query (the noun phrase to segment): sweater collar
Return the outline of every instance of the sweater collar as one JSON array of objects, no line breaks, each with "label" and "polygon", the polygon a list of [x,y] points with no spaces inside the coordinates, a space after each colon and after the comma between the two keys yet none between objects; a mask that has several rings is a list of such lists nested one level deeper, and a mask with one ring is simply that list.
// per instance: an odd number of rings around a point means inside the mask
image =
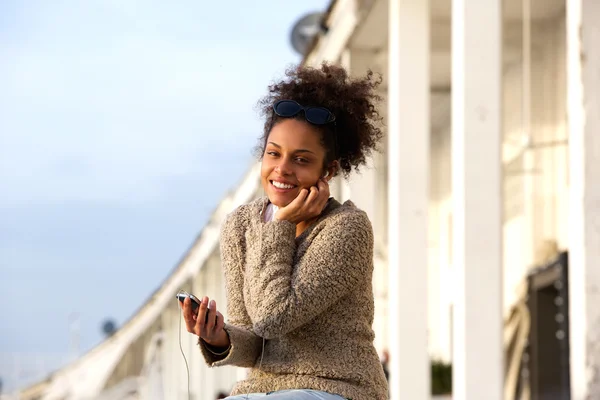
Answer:
[{"label": "sweater collar", "polygon": [[[270,202],[267,196],[264,196],[259,198],[252,203],[253,207],[254,213],[259,215],[262,221],[263,215],[266,209]],[[336,209],[342,205],[333,197],[330,197],[319,219],[320,220],[332,211]]]}]

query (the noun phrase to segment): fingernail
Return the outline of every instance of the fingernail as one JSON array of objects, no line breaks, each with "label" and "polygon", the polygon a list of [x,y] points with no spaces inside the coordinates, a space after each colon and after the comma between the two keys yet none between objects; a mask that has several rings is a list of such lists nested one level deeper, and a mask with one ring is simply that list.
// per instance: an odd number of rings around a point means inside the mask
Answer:
[{"label": "fingernail", "polygon": [[210,303],[209,307],[212,308],[214,308],[216,303],[215,304],[215,300],[211,300]]}]

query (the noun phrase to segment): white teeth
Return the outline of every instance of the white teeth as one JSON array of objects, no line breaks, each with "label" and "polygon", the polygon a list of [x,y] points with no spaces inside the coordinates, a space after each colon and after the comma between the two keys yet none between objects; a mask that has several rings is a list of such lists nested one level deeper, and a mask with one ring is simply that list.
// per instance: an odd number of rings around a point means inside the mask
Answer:
[{"label": "white teeth", "polygon": [[294,185],[290,185],[275,181],[272,181],[272,184],[276,187],[282,189],[290,189],[294,188]]}]

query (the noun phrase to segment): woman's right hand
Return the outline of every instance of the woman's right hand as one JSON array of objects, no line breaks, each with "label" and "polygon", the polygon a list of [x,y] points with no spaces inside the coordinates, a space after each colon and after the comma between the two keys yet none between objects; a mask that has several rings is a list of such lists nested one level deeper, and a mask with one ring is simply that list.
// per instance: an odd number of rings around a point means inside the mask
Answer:
[{"label": "woman's right hand", "polygon": [[215,299],[209,302],[209,298],[205,296],[202,300],[199,308],[194,312],[190,298],[188,296],[183,303],[183,315],[188,332],[195,334],[208,344],[217,348],[225,348],[229,347],[230,343],[229,337],[227,333],[224,329],[224,317],[217,309]]},{"label": "woman's right hand", "polygon": [[295,224],[305,221],[308,221],[320,215],[326,206],[330,195],[330,191],[328,182],[322,178],[313,186],[309,189],[305,188],[301,189],[297,197],[288,205],[279,209],[275,215],[275,220],[286,220]]}]

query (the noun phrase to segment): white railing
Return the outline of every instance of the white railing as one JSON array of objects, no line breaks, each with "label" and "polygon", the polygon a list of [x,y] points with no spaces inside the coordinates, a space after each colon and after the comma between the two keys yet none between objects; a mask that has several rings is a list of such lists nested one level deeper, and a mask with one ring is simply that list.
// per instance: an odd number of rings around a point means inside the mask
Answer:
[{"label": "white railing", "polygon": [[18,389],[42,380],[54,371],[63,366],[73,359],[69,354],[63,353],[44,353],[40,352],[22,353],[14,353],[4,352],[0,354],[0,378],[2,381],[2,386],[0,394],[0,400],[18,398],[19,397],[7,397],[8,395],[17,391]]}]

